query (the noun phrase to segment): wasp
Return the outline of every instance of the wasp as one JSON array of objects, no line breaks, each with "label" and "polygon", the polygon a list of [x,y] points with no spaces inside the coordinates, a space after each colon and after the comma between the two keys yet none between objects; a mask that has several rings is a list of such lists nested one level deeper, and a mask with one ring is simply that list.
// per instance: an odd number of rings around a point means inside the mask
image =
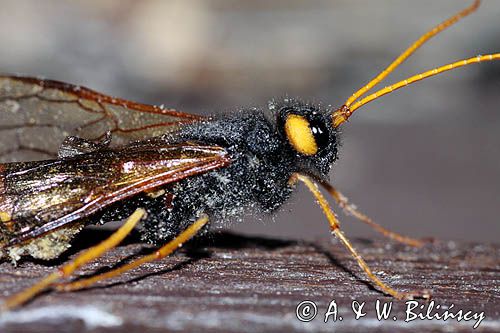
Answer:
[{"label": "wasp", "polygon": [[[148,262],[168,256],[194,236],[206,233],[209,227],[247,214],[275,212],[289,198],[299,182],[307,187],[325,214],[331,230],[351,254],[375,286],[383,293],[401,299],[431,296],[429,291],[397,291],[376,276],[341,230],[339,222],[320,186],[345,210],[390,238],[414,246],[422,246],[422,241],[394,233],[377,224],[350,204],[344,195],[328,182],[328,174],[338,157],[340,129],[357,109],[374,100],[403,87],[450,70],[481,62],[500,60],[500,53],[481,55],[458,61],[418,74],[369,94],[371,90],[429,39],[477,9],[480,1],[475,3],[438,25],[423,35],[379,74],[351,96],[338,108],[324,107],[292,98],[271,101],[266,107],[239,111],[224,115],[203,117],[108,96],[83,87],[54,81],[27,77],[0,76],[0,130],[4,132],[0,150],[2,161],[0,165],[0,255],[15,262],[23,256],[45,259],[55,259],[70,246],[72,238],[86,226],[120,220],[126,220],[109,238],[81,253],[74,259],[29,288],[8,298],[2,305],[4,310],[21,305],[41,292],[50,288],[65,291],[82,289]],[[140,223],[141,240],[158,246],[157,251],[108,272],[75,281],[60,282],[72,276],[78,268],[117,246]]]}]

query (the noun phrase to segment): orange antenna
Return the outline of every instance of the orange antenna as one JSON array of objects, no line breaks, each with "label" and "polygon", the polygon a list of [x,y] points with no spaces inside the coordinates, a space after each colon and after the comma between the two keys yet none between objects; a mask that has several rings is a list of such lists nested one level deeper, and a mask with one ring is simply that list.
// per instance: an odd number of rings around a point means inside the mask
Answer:
[{"label": "orange antenna", "polygon": [[349,107],[344,105],[333,113],[333,126],[336,127],[346,121],[352,114],[355,110],[368,103],[380,97],[416,82],[439,74],[450,70],[466,66],[471,64],[489,61],[500,60],[500,53],[496,53],[494,54],[482,55],[458,61],[415,75],[391,85],[371,94],[356,102]]},{"label": "orange antenna", "polygon": [[368,103],[376,99],[393,91],[401,88],[416,82],[439,74],[450,70],[469,65],[470,64],[488,61],[500,60],[500,53],[494,53],[496,54],[481,55],[467,59],[462,60],[451,63],[425,72],[415,75],[391,85],[384,88],[374,93],[367,96],[353,104],[349,109],[351,114],[355,110]]},{"label": "orange antenna", "polygon": [[395,59],[390,65],[364,86],[354,93],[344,104],[347,108],[356,100],[380,82],[389,74],[393,71],[427,41],[431,38],[455,23],[464,17],[475,11],[480,6],[480,0],[475,0],[473,4],[433,28],[422,36]]},{"label": "orange antenna", "polygon": [[332,115],[333,126],[337,127],[348,119],[356,109],[376,99],[393,91],[419,81],[453,69],[469,65],[470,64],[488,61],[500,60],[500,53],[484,55],[479,55],[475,57],[458,61],[415,75],[384,88],[359,100],[358,99],[382,80],[429,39],[438,33],[474,11],[478,8],[480,1],[476,0],[473,4],[432,29],[421,37],[397,58],[383,71],[367,84],[356,92],[337,110]]}]

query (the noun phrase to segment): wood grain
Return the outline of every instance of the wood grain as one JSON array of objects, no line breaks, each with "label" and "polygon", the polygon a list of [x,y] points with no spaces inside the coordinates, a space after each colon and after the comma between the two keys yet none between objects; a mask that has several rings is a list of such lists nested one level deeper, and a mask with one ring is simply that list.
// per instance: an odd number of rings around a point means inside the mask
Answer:
[{"label": "wood grain", "polygon": [[[315,244],[298,241],[248,237],[223,232],[214,234],[187,247],[172,257],[153,263],[87,290],[70,293],[47,292],[19,310],[0,316],[0,332],[158,332],[171,331],[190,332],[194,331],[213,332],[332,332],[372,331],[389,332],[430,331],[435,332],[470,332],[475,321],[416,320],[408,323],[404,322],[406,305],[403,301],[394,301],[390,319],[381,322],[375,319],[375,300],[386,302],[393,300],[373,289],[355,262],[336,240],[325,240]],[[374,271],[385,281],[402,290],[432,289],[434,301],[442,306],[454,305],[453,310],[484,312],[485,317],[476,332],[500,331],[500,245],[439,241],[418,250],[383,240],[357,240],[353,242]],[[0,294],[4,297],[30,285],[83,248],[104,238],[110,233],[105,230],[85,230],[76,242],[72,250],[57,262],[24,261],[16,268],[7,262],[0,264]],[[125,244],[82,270],[79,275],[91,274],[97,270],[102,270],[152,250],[132,237]],[[296,317],[296,305],[303,300],[311,300],[317,304],[318,314],[312,322],[300,322]],[[323,323],[324,314],[334,298],[343,321]],[[366,302],[364,309],[368,315],[356,321],[351,308],[351,301]],[[430,303],[421,302],[425,307]]]}]

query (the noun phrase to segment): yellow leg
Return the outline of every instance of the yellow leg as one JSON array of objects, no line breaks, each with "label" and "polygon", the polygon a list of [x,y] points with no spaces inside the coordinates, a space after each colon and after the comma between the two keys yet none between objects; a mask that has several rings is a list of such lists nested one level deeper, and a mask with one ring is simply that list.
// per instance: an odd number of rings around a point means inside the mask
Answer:
[{"label": "yellow leg", "polygon": [[121,227],[108,238],[97,245],[88,249],[78,256],[72,261],[62,266],[55,272],[50,274],[37,283],[27,289],[16,294],[7,299],[1,306],[1,311],[5,311],[21,305],[49,287],[56,281],[62,278],[70,276],[73,272],[86,263],[99,257],[106,252],[115,247],[131,232],[136,225],[146,214],[145,210],[141,209],[137,209],[127,220]]},{"label": "yellow leg", "polygon": [[348,202],[348,198],[330,184],[325,182],[321,182],[321,184],[332,196],[336,201],[341,208],[349,215],[353,216],[362,222],[367,224],[383,235],[396,241],[412,246],[416,247],[420,247],[424,245],[424,241],[404,236],[386,229],[380,225],[376,223],[370,218],[364,214],[358,211],[354,205]]},{"label": "yellow leg", "polygon": [[146,263],[164,258],[172,253],[195,235],[208,223],[208,216],[204,215],[187,228],[174,239],[153,253],[137,260],[115,269],[89,278],[67,283],[63,283],[55,285],[55,289],[61,291],[71,291],[85,288],[90,286],[99,281],[111,278],[120,275],[125,272]]},{"label": "yellow leg", "polygon": [[410,293],[402,292],[397,291],[380,280],[371,270],[339,228],[339,222],[326,200],[319,190],[317,184],[311,180],[308,176],[296,173],[290,178],[290,183],[293,184],[299,181],[303,182],[308,188],[314,196],[327,218],[332,232],[343,244],[347,248],[357,261],[359,265],[364,271],[375,285],[379,287],[383,292],[398,299],[412,299],[416,296],[421,297],[430,297],[426,294],[418,295]]}]

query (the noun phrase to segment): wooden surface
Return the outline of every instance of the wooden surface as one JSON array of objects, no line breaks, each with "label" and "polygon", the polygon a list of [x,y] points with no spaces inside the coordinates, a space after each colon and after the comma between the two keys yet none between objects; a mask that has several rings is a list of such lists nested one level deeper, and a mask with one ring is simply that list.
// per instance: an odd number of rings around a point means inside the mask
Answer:
[{"label": "wooden surface", "polygon": [[[174,256],[130,272],[114,280],[84,291],[69,293],[47,292],[20,309],[0,316],[0,332],[150,332],[179,331],[228,332],[293,332],[297,331],[322,332],[344,332],[361,331],[394,332],[399,331],[470,332],[476,320],[459,323],[455,320],[416,320],[405,323],[405,302],[394,301],[390,319],[381,322],[376,319],[374,310],[376,299],[388,303],[391,299],[374,290],[354,261],[336,240],[325,241],[315,245],[310,243],[260,238],[250,238],[228,233],[219,233],[184,249]],[[432,289],[435,302],[443,307],[454,305],[453,310],[484,312],[485,317],[476,332],[500,332],[500,245],[466,244],[446,241],[428,245],[421,249],[414,249],[383,240],[355,240],[355,244],[371,267],[385,281],[402,290]],[[24,261],[16,268],[7,262],[0,264],[0,294],[2,298],[31,284],[83,248],[107,236],[110,232],[102,230],[86,230],[75,244],[72,251],[58,262],[49,263]],[[79,274],[86,275],[100,268],[106,268],[151,250],[132,237],[127,243],[93,264],[84,267]],[[310,300],[317,303],[318,315],[312,322],[301,322],[296,317],[296,307],[302,300]],[[323,323],[324,315],[332,299],[336,301],[342,321]],[[350,304],[354,300],[366,303],[364,310],[368,315],[356,321]],[[423,300],[420,305],[429,306]]]}]

